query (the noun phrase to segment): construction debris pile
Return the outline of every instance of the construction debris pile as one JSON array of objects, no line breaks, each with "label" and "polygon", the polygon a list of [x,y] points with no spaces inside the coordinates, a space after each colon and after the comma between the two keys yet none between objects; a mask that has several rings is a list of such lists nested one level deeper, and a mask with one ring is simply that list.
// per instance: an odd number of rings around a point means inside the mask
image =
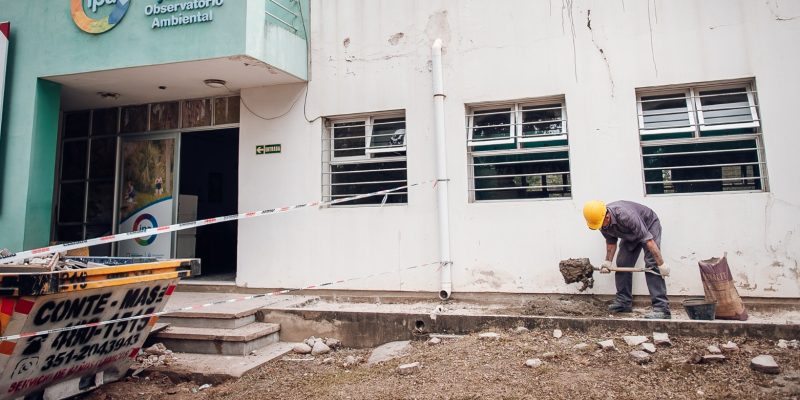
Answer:
[{"label": "construction debris pile", "polygon": [[176,358],[171,350],[169,350],[161,343],[157,343],[147,348],[141,350],[136,359],[136,364],[131,368],[135,368],[135,369],[131,376],[136,376],[143,371],[152,367],[164,365],[169,365],[176,360]]},{"label": "construction debris pile", "polygon": [[559,261],[559,269],[563,277],[566,284],[581,282],[582,286],[579,291],[584,291],[588,288],[592,288],[594,283],[593,273],[594,269],[588,258],[570,258],[570,259]]},{"label": "construction debris pile", "polygon": [[[13,265],[36,267],[43,268],[49,271],[61,271],[79,269],[83,269],[89,267],[91,263],[85,263],[72,259],[66,258],[66,253],[55,253],[51,254],[48,254],[41,257],[35,257],[23,260],[22,262],[16,263]],[[6,257],[12,254],[8,249],[2,248],[4,249],[0,249],[0,257]]]},{"label": "construction debris pile", "polygon": [[293,348],[293,352],[298,354],[305,355],[310,354],[313,356],[324,355],[340,347],[341,345],[340,340],[333,338],[327,338],[323,339],[312,336],[300,343]]}]

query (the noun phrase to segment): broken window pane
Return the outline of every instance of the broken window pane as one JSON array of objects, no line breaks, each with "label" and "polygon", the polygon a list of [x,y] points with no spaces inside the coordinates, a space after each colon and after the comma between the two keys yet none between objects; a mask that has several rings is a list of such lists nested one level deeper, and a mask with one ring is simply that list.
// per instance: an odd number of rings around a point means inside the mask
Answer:
[{"label": "broken window pane", "polygon": [[396,118],[375,119],[373,123],[370,144],[369,152],[374,154],[375,157],[386,157],[401,156],[405,154],[403,146],[405,145],[405,117]]}]

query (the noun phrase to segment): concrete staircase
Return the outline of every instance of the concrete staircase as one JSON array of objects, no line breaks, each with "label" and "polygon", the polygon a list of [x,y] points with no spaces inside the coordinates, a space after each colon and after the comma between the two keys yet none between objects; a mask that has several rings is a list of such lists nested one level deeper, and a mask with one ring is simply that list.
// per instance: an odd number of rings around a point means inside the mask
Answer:
[{"label": "concrete staircase", "polygon": [[[250,303],[246,302],[223,304],[201,309],[173,313],[160,318],[158,322],[170,325],[154,335],[153,339],[164,344],[167,348],[175,352],[186,353],[239,356],[245,356],[256,350],[261,349],[271,344],[279,342],[280,324],[256,322],[256,312],[263,306],[258,303]],[[198,297],[197,302],[204,303],[203,299]]]}]

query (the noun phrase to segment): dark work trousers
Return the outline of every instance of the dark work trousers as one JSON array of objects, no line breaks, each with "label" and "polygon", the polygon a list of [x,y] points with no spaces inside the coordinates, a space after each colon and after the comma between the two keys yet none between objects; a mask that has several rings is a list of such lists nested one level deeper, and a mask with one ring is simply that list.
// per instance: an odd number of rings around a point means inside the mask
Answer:
[{"label": "dark work trousers", "polygon": [[[654,310],[659,310],[669,313],[669,305],[665,280],[662,276],[645,272],[646,281],[651,298],[652,305]],[[616,297],[617,302],[624,305],[632,305],[632,272],[615,272],[615,280],[617,292]],[[639,244],[629,251],[628,243],[621,241],[618,247],[617,262],[617,267],[634,267],[642,251],[644,246]],[[658,271],[656,262],[650,251],[644,248],[645,255],[644,260],[647,267]],[[660,250],[660,238],[656,238],[655,241]]]}]

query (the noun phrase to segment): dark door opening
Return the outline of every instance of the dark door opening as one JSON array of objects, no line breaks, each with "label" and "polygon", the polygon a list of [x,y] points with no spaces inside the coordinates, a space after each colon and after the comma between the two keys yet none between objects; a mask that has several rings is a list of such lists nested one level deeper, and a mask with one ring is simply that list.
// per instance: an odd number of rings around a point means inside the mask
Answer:
[{"label": "dark door opening", "polygon": [[[183,222],[223,216],[238,213],[238,128],[209,131],[182,133],[180,148],[180,169],[178,207],[178,222]],[[193,257],[201,259],[202,279],[231,281],[235,279],[237,261],[237,250],[238,222],[229,221],[178,232],[176,257]]]}]

